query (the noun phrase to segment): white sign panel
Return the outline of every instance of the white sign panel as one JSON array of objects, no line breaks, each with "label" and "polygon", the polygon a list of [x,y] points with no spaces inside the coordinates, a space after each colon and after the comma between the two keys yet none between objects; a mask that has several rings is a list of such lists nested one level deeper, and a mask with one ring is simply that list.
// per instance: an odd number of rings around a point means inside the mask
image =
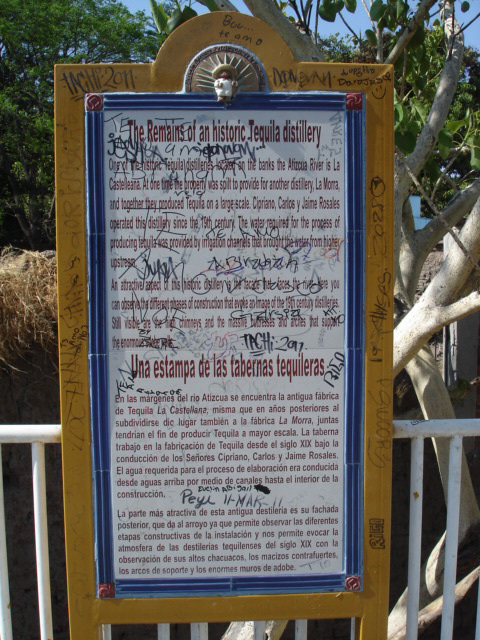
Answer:
[{"label": "white sign panel", "polygon": [[338,110],[176,110],[119,108],[103,113],[104,294],[106,331],[107,448],[110,474],[112,572],[115,581],[329,575],[344,571],[345,331],[346,170],[345,114]]}]

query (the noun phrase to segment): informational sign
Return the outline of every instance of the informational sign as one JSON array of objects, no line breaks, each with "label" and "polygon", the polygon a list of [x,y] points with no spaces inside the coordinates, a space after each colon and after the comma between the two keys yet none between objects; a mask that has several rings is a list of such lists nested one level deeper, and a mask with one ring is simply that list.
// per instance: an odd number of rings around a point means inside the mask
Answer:
[{"label": "informational sign", "polygon": [[250,16],[217,11],[188,21],[169,35],[152,64],[57,65],[55,74],[56,196],[59,305],[59,355],[66,552],[71,640],[97,640],[101,625],[339,618],[357,619],[359,640],[387,637],[391,474],[393,251],[393,76],[392,66],[297,61],[283,39],[267,24]]},{"label": "informational sign", "polygon": [[[99,451],[96,490],[102,494],[97,521],[101,566],[107,566],[118,595],[125,593],[230,591],[345,589],[347,564],[359,565],[362,534],[355,519],[361,508],[358,468],[361,464],[362,376],[357,355],[363,351],[363,258],[364,198],[360,179],[363,159],[362,109],[348,110],[345,95],[303,96],[301,102],[279,96],[254,100],[245,96],[228,109],[192,95],[173,99],[145,97],[105,96],[102,110],[90,112],[87,133],[97,134],[90,148],[88,171],[92,185],[89,214],[90,228],[91,319],[104,318],[91,340],[95,447]],[[347,388],[345,372],[356,368],[355,388]],[[355,559],[345,557],[347,548],[356,549]],[[111,522],[105,521],[105,504],[111,509]]]}]

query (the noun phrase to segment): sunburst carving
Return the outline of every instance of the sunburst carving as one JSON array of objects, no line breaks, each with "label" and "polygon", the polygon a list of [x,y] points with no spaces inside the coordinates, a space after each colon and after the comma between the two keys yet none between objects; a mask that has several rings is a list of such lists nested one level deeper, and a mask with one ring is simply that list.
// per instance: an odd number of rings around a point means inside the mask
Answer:
[{"label": "sunburst carving", "polygon": [[217,45],[206,50],[198,55],[192,62],[187,71],[185,82],[186,92],[214,93],[214,81],[213,71],[221,65],[230,65],[235,71],[239,92],[254,92],[265,91],[265,75],[263,69],[257,59],[247,51],[230,45]]}]

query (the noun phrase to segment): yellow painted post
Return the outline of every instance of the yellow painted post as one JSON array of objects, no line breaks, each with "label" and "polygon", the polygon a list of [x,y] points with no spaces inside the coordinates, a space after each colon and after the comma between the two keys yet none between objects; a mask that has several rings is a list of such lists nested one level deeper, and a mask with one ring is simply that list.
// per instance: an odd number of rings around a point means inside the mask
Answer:
[{"label": "yellow painted post", "polygon": [[[55,75],[55,129],[60,371],[67,569],[71,640],[96,640],[100,624],[206,622],[240,620],[336,618],[355,617],[359,622],[357,636],[365,640],[386,638],[389,577],[392,415],[393,188],[393,70],[387,65],[345,65],[296,61],[282,39],[266,24],[247,16],[219,12],[193,19],[179,28],[166,40],[153,64],[133,65],[57,65]],[[363,483],[363,590],[356,591],[358,582],[352,581],[351,589],[330,593],[293,593],[232,596],[190,597],[187,606],[183,597],[101,598],[96,588],[92,472],[90,393],[91,384],[88,359],[88,340],[92,330],[88,318],[88,304],[86,204],[85,99],[86,94],[176,93],[184,91],[186,70],[199,52],[214,45],[239,45],[259,61],[265,71],[269,92],[281,94],[285,92],[337,92],[364,96],[366,118],[365,125],[366,160],[364,181],[366,218],[364,335],[365,339],[364,377],[365,381],[364,403],[365,419]]]}]

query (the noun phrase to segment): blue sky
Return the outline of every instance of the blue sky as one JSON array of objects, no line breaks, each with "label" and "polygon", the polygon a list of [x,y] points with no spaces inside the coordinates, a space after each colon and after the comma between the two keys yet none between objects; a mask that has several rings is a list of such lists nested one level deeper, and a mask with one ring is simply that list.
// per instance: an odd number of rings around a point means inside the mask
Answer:
[{"label": "blue sky", "polygon": [[[480,49],[480,17],[465,31],[465,41],[467,45]],[[365,12],[360,7],[354,19],[352,15],[344,11],[345,16],[354,30],[360,29],[363,31],[370,27],[368,19]],[[465,25],[477,15],[480,11],[480,0],[470,0],[470,10],[466,13],[457,12],[457,19],[461,25]],[[334,34],[338,32],[342,35],[349,33],[341,20],[337,17],[335,23],[330,23],[322,22],[322,27],[325,35]],[[132,13],[141,10],[150,16],[150,9],[149,0],[122,0],[122,3],[126,5]],[[248,13],[243,2],[231,1],[243,12]],[[202,6],[197,4],[194,8],[201,13]]]}]

